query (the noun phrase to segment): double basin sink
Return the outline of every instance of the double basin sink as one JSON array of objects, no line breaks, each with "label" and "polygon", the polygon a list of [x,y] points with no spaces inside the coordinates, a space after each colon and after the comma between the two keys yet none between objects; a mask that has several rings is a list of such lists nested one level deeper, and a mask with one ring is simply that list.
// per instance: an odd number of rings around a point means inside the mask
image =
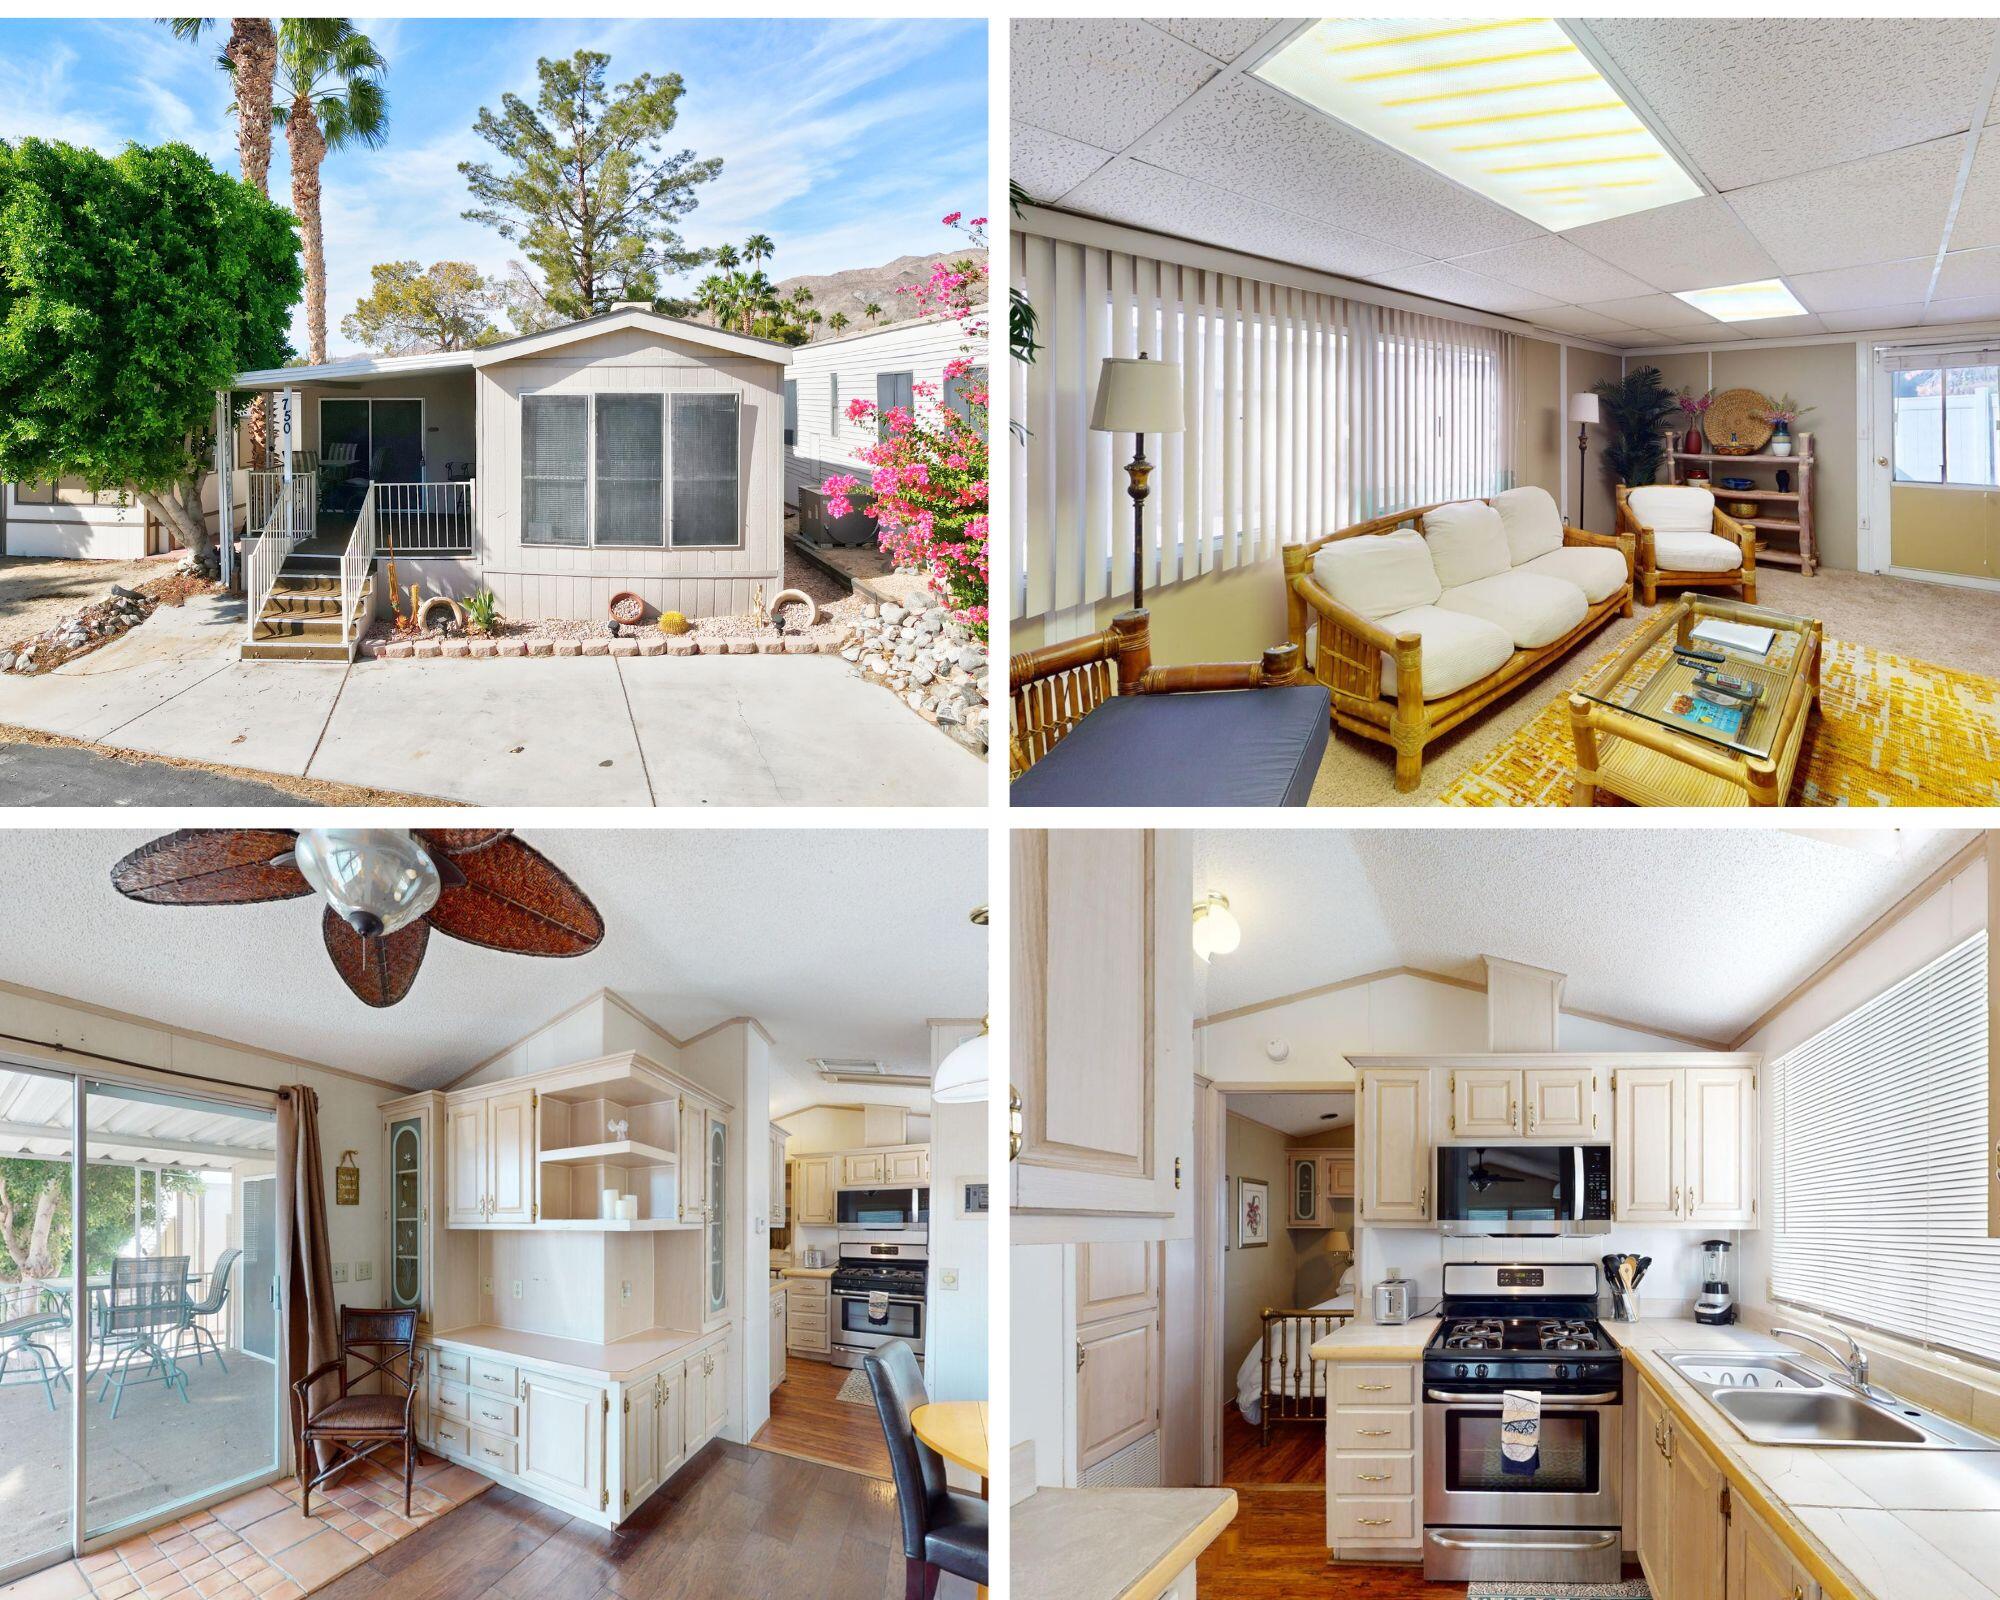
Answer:
[{"label": "double basin sink", "polygon": [[1928,1413],[1877,1389],[1867,1394],[1782,1352],[1767,1353],[1688,1353],[1664,1355],[1664,1359],[1695,1387],[1747,1438],[1757,1443],[1798,1446],[2000,1451],[2000,1443]]}]

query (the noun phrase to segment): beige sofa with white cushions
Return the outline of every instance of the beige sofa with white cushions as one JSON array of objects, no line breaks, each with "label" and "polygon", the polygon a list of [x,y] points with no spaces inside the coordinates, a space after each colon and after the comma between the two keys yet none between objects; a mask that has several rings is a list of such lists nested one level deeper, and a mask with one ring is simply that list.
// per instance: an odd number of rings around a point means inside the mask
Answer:
[{"label": "beige sofa with white cushions", "polygon": [[1643,604],[1655,605],[1660,587],[1738,589],[1745,604],[1756,604],[1755,531],[1719,510],[1711,490],[1691,485],[1651,485],[1616,491],[1618,532],[1633,539],[1635,581]]},{"label": "beige sofa with white cushions", "polygon": [[1632,614],[1632,541],[1568,527],[1546,490],[1523,486],[1482,501],[1463,501],[1395,513],[1286,550],[1291,632],[1313,674],[1331,691],[1334,726],[1392,746],[1397,789],[1409,791],[1419,784],[1424,747],[1614,616]]}]

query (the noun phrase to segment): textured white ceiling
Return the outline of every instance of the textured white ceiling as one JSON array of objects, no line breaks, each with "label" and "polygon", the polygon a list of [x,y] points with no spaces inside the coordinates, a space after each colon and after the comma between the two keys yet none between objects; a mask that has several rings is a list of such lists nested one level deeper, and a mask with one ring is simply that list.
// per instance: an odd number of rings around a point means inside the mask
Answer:
[{"label": "textured white ceiling", "polygon": [[412,993],[396,1007],[375,1011],[356,1000],[333,972],[321,941],[317,900],[222,908],[161,908],[124,900],[109,886],[110,865],[153,833],[77,828],[0,832],[0,973],[10,982],[419,1088],[442,1085],[603,987],[616,991],[670,1033],[683,1039],[739,1014],[757,1018],[774,1037],[774,1110],[869,1099],[921,1105],[925,1092],[824,1085],[804,1064],[809,1056],[877,1057],[899,1071],[929,1072],[927,1017],[977,1017],[985,1011],[989,935],[967,917],[987,896],[985,833],[973,829],[521,830],[598,904],[608,930],[598,950],[573,960],[517,957],[434,936]]},{"label": "textured white ceiling", "polygon": [[1335,1094],[1231,1093],[1224,1096],[1226,1110],[1295,1137],[1309,1137],[1351,1124],[1354,1120],[1354,1097],[1351,1093]]},{"label": "textured white ceiling", "polygon": [[1484,982],[1483,954],[1564,972],[1566,1005],[1638,1024],[1715,1040],[1732,1038],[1970,839],[1971,833],[1905,830],[1896,857],[1771,829],[1383,828],[1196,832],[1194,890],[1224,893],[1243,931],[1239,949],[1208,964],[1205,1003],[1212,1014],[1399,965]]},{"label": "textured white ceiling", "polygon": [[[1564,25],[1630,92],[1654,128],[1683,153],[1708,196],[1554,235],[1246,74],[1303,23],[1278,19],[1016,19],[1012,26],[1012,174],[1039,203],[1365,280],[1623,348],[1971,321],[2000,317],[2000,269],[1960,253],[2000,248],[2000,137],[1982,137],[1961,189],[1969,141],[2000,114],[1983,96],[2000,37],[1995,18],[1682,17],[1569,20]],[[1649,312],[1657,294],[1784,276],[1812,316],[1736,326]]]}]

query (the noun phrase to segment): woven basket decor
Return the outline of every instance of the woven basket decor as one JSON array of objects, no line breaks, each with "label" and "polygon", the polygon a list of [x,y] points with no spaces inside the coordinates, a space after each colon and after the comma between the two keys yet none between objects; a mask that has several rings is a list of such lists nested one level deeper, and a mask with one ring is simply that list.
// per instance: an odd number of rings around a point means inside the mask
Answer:
[{"label": "woven basket decor", "polygon": [[1724,390],[1715,397],[1701,424],[1711,451],[1718,454],[1754,454],[1762,451],[1773,435],[1773,425],[1759,414],[1770,409],[1772,402],[1763,393],[1747,388]]}]

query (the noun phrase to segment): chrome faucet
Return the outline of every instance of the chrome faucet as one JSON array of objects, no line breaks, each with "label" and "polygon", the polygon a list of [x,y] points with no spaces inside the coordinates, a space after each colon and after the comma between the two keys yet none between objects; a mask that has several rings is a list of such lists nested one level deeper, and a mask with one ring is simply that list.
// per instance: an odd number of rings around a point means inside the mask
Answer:
[{"label": "chrome faucet", "polygon": [[1837,1328],[1833,1330],[1846,1339],[1849,1348],[1845,1356],[1814,1335],[1798,1330],[1774,1326],[1771,1330],[1773,1336],[1789,1337],[1814,1346],[1835,1359],[1845,1370],[1851,1383],[1864,1395],[1872,1397],[1873,1393],[1869,1380],[1869,1359],[1852,1335],[1845,1330]]}]

